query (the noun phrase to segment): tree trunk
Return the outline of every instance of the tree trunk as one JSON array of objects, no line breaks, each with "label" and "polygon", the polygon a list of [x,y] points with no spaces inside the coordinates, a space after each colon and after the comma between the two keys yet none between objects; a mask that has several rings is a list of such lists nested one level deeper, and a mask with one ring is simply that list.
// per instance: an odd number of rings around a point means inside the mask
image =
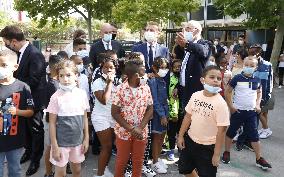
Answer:
[{"label": "tree trunk", "polygon": [[88,9],[88,13],[87,24],[88,30],[89,42],[92,43],[93,43],[93,38],[92,23],[92,10],[90,9]]},{"label": "tree trunk", "polygon": [[280,17],[279,22],[278,22],[274,40],[273,48],[271,56],[270,61],[272,64],[274,72],[276,71],[277,67],[278,60],[280,53],[283,40],[284,32],[284,7],[283,7],[281,13],[280,12]]}]

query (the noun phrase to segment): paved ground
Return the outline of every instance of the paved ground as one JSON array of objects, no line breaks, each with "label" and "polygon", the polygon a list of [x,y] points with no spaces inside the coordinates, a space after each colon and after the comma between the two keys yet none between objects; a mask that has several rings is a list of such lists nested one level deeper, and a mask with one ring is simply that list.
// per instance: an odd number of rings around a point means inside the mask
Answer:
[{"label": "paved ground", "polygon": [[[284,177],[284,156],[281,155],[284,153],[284,127],[283,129],[284,121],[284,89],[275,89],[276,105],[273,111],[269,112],[270,126],[273,131],[273,135],[269,139],[261,140],[262,149],[263,155],[268,161],[270,161],[273,167],[270,171],[265,172],[255,167],[255,157],[253,152],[246,150],[239,152],[232,150],[231,157],[231,164],[227,165],[221,164],[218,170],[218,177]],[[88,157],[86,161],[83,166],[83,177],[92,177],[96,173],[97,163],[97,157],[89,153]],[[159,176],[169,177],[176,176],[180,176],[175,165],[165,161],[166,163],[170,164],[169,167],[168,174]],[[39,171],[31,177],[44,177],[44,164],[45,163],[41,162],[41,167]],[[113,170],[114,164],[114,156],[112,158],[110,166],[111,170]],[[23,173],[27,169],[28,163],[23,165]]]}]

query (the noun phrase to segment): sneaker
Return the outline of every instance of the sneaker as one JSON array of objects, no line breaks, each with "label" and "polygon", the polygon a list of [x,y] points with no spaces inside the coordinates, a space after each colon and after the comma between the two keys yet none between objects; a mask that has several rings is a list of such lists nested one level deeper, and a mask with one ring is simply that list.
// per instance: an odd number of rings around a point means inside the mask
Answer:
[{"label": "sneaker", "polygon": [[179,160],[174,163],[176,164],[174,165],[179,166]]},{"label": "sneaker", "polygon": [[256,166],[264,170],[267,170],[268,168],[272,168],[271,165],[263,158],[261,156],[259,160],[256,160]]},{"label": "sneaker", "polygon": [[263,134],[261,133],[265,130],[262,128],[258,130],[258,135]]},{"label": "sneaker", "polygon": [[243,145],[244,148],[251,151],[252,152],[254,152],[254,150],[250,142],[245,142]]},{"label": "sneaker", "polygon": [[158,158],[158,161],[163,168],[168,169],[168,165],[165,164],[162,159]]},{"label": "sneaker", "polygon": [[282,87],[280,84],[278,88],[281,89]]},{"label": "sneaker", "polygon": [[130,171],[126,170],[124,176],[125,177],[132,177],[132,171]]},{"label": "sneaker", "polygon": [[270,128],[266,129],[262,130],[264,131],[259,135],[259,138],[264,139],[265,139],[272,135],[272,130],[271,132]]},{"label": "sneaker", "polygon": [[226,164],[229,164],[230,162],[230,152],[226,151],[224,151],[222,158],[222,162]]},{"label": "sneaker", "polygon": [[168,153],[167,158],[168,161],[174,161],[174,150],[170,150]]},{"label": "sneaker", "polygon": [[244,150],[243,149],[243,144],[236,143],[235,148],[235,150],[240,151]]},{"label": "sneaker", "polygon": [[110,171],[107,165],[104,172],[104,176],[107,177],[114,177],[114,176]]},{"label": "sneaker", "polygon": [[238,132],[233,139],[233,142],[236,142],[237,141],[240,134]]},{"label": "sneaker", "polygon": [[151,168],[157,173],[159,174],[163,174],[167,173],[167,169],[166,169],[158,162],[154,163],[156,164],[151,164]]},{"label": "sneaker", "polygon": [[112,155],[115,156],[117,155],[117,150],[116,149],[112,149]]},{"label": "sneaker", "polygon": [[143,165],[142,169],[142,173],[147,177],[152,177],[156,176],[156,173],[147,165]]}]

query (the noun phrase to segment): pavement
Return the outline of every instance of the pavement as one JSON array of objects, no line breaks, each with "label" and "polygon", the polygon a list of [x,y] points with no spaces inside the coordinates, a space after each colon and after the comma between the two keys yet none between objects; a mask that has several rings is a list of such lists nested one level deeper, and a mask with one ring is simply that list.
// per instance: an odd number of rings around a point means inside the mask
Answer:
[{"label": "pavement", "polygon": [[[262,156],[272,164],[272,170],[264,171],[255,166],[255,157],[254,153],[248,150],[244,150],[239,152],[232,149],[231,154],[231,164],[224,164],[223,165],[221,161],[218,170],[217,177],[284,177],[284,156],[280,155],[284,153],[284,115],[284,88],[280,89],[276,88],[274,91],[276,100],[274,110],[269,112],[269,126],[273,132],[272,136],[267,139],[261,140],[261,146]],[[97,162],[98,156],[95,156],[88,152],[87,160],[82,164],[82,177],[91,177],[96,174],[97,168]],[[165,160],[164,162],[170,165],[169,166],[168,173],[163,175],[157,175],[157,177],[176,177],[183,176],[178,173],[177,167],[171,162]],[[31,177],[44,177],[44,163],[42,159],[40,168],[38,172]],[[112,156],[109,166],[111,171],[113,171],[115,162],[115,156]],[[23,164],[23,175],[28,167],[29,163]],[[6,171],[4,177],[8,176]],[[68,175],[70,177],[73,175]]]}]

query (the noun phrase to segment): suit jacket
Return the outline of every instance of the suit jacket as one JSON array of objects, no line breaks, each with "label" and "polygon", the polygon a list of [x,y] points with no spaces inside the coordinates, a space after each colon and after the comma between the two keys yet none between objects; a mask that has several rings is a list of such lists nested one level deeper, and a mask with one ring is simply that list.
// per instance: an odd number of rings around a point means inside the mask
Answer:
[{"label": "suit jacket", "polygon": [[44,109],[47,103],[46,102],[46,75],[45,58],[41,52],[34,46],[30,44],[29,44],[23,54],[21,60],[19,64],[19,68],[14,73],[14,77],[24,82],[30,86],[33,99],[34,100],[35,110],[40,110]]},{"label": "suit jacket", "polygon": [[[102,40],[100,40],[98,41],[92,45],[90,50],[89,57],[92,63],[93,67],[93,68],[97,68],[99,65],[97,61],[97,58],[100,53],[106,53],[106,51],[103,43]],[[113,40],[111,42],[112,50],[115,51],[119,59],[120,58],[125,57],[125,51],[124,51],[120,42]]]},{"label": "suit jacket", "polygon": [[[141,52],[144,56],[145,60],[146,70],[147,73],[151,72],[151,67],[153,66],[149,66],[148,61],[149,61],[148,52],[148,48],[147,43],[141,43],[143,44],[134,45],[132,49],[132,52]],[[159,44],[157,44],[157,48],[156,46],[154,57],[158,57],[169,58],[169,52],[168,48],[163,46]]]}]

